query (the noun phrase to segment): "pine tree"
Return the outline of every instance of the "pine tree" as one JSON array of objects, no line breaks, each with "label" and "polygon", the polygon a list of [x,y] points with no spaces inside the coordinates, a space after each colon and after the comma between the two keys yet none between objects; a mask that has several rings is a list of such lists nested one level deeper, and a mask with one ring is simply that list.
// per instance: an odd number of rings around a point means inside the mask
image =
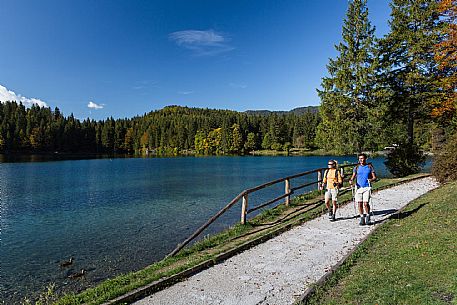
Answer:
[{"label": "pine tree", "polygon": [[368,20],[367,0],[353,0],[349,4],[342,31],[342,42],[335,46],[339,54],[336,59],[330,59],[327,69],[329,76],[322,79],[322,90],[317,90],[321,100],[321,109],[322,121],[319,127],[319,144],[326,149],[335,150],[340,153],[350,153],[355,150],[360,151],[365,148],[364,139],[370,131],[368,127],[369,112],[375,107],[371,90],[373,85],[375,69],[373,56],[374,50],[374,28]]},{"label": "pine tree", "polygon": [[245,151],[248,152],[255,150],[257,145],[257,139],[256,135],[252,132],[251,132],[247,134],[247,139],[244,145]]}]

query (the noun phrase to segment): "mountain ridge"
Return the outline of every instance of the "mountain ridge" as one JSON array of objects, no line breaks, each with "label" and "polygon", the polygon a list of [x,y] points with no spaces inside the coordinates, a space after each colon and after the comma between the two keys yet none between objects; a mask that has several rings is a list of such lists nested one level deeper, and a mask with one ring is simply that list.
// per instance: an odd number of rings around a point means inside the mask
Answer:
[{"label": "mountain ridge", "polygon": [[247,110],[243,112],[249,114],[254,115],[267,115],[276,114],[283,115],[292,114],[301,115],[309,112],[314,114],[319,112],[319,106],[306,106],[302,107],[298,107],[288,111],[282,111],[262,110]]}]

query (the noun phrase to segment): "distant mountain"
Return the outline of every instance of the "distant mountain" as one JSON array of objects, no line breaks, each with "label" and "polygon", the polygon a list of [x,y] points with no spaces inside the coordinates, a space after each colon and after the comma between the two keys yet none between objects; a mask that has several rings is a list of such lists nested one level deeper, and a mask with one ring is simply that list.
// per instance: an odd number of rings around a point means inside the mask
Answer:
[{"label": "distant mountain", "polygon": [[309,112],[313,113],[317,113],[319,110],[319,106],[307,106],[305,107],[301,107],[295,108],[289,111],[280,111],[260,110],[249,110],[245,111],[245,113],[253,115],[269,115],[274,113],[276,114],[283,115],[292,114],[300,115]]}]

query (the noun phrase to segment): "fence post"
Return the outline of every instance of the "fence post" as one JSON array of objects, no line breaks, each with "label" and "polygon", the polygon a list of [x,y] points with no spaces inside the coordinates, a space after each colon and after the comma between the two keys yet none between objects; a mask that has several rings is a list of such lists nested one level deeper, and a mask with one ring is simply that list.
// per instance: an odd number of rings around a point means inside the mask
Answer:
[{"label": "fence post", "polygon": [[248,193],[246,193],[243,195],[242,202],[241,220],[241,224],[245,224],[246,223],[246,219],[248,203]]},{"label": "fence post", "polygon": [[320,189],[322,177],[322,172],[319,170],[317,173],[317,187],[319,191]]},{"label": "fence post", "polygon": [[[291,193],[290,192],[290,181],[291,180],[287,179],[285,181],[285,194]],[[285,206],[289,206],[290,202],[290,195],[286,197],[285,198]]]}]

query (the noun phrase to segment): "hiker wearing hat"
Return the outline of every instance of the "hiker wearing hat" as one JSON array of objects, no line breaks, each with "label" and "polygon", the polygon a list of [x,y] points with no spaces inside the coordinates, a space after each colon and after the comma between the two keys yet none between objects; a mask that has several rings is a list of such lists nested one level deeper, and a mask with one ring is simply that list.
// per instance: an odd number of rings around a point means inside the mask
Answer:
[{"label": "hiker wearing hat", "polygon": [[[342,185],[343,179],[337,168],[337,160],[328,160],[328,169],[324,173],[323,184],[321,187],[321,191],[324,185],[326,186],[325,199],[325,203],[327,208],[330,221],[335,221],[336,217],[337,203],[338,188]],[[330,203],[331,198],[333,205],[333,209],[331,208]]]},{"label": "hiker wearing hat", "polygon": [[354,168],[352,176],[349,181],[351,187],[355,178],[356,178],[356,184],[355,201],[358,202],[360,219],[359,224],[362,225],[370,225],[370,207],[369,202],[371,194],[371,182],[377,179],[374,169],[372,165],[366,163],[367,155],[362,153],[358,155],[358,165]]}]

